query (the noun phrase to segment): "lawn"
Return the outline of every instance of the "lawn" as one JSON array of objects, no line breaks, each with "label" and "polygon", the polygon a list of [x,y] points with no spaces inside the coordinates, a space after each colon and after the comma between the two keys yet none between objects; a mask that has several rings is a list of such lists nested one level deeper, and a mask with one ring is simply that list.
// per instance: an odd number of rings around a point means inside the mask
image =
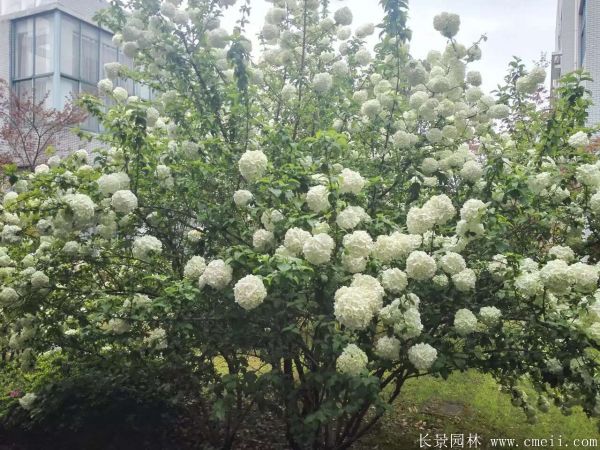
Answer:
[{"label": "lawn", "polygon": [[581,446],[577,448],[600,448],[600,435],[594,421],[587,418],[580,409],[575,409],[572,415],[566,417],[553,405],[548,413],[540,413],[538,424],[529,425],[522,410],[511,405],[510,396],[500,391],[492,378],[474,371],[453,374],[448,381],[434,378],[412,379],[405,387],[403,393],[390,412],[386,414],[376,429],[363,439],[356,449],[385,450],[409,450],[423,448],[419,444],[420,434],[429,434],[427,443],[436,448],[436,434],[450,436],[450,434],[464,435],[465,442],[462,447],[446,442],[446,447],[437,448],[476,448],[467,444],[467,435],[476,433],[481,437],[481,443],[477,448],[487,449],[494,448],[508,448],[509,444],[493,446],[489,439],[500,438],[515,439],[515,444],[525,449],[525,439],[541,439],[554,437],[554,445],[546,444],[534,448],[555,449],[575,446],[574,439],[598,439],[596,446]]}]

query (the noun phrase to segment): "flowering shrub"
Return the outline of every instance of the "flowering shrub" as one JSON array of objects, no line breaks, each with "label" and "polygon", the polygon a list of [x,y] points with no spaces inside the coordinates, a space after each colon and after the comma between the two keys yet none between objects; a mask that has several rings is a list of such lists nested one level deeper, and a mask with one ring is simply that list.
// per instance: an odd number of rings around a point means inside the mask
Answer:
[{"label": "flowering shrub", "polygon": [[[260,36],[262,51],[259,62],[250,61],[250,42],[242,33],[250,9],[242,3],[240,27],[232,33],[220,28],[219,16],[236,1],[146,2],[131,0],[102,13],[98,19],[116,32],[114,41],[135,58],[135,70],[110,63],[105,72],[113,82],[126,76],[153,87],[157,98],[150,103],[101,86],[113,105],[104,109],[102,100],[87,97],[85,104],[103,122],[106,147],[95,153],[93,168],[78,154],[14,181],[4,200],[1,237],[2,346],[30,369],[42,353],[58,346],[63,357],[82,370],[143,372],[151,369],[172,379],[163,392],[175,399],[198,401],[219,430],[217,446],[230,447],[240,426],[254,410],[275,412],[284,421],[290,448],[345,448],[369,430],[400,392],[406,379],[474,368],[493,375],[534,423],[538,409],[516,390],[524,375],[534,384],[542,405],[550,398],[566,412],[578,404],[591,416],[600,413],[598,247],[600,163],[585,147],[589,130],[583,127],[587,102],[581,73],[565,77],[552,111],[540,110],[537,101],[545,73],[539,66],[528,72],[516,61],[496,99],[481,92],[481,75],[466,68],[481,57],[480,42],[466,46],[455,40],[461,20],[448,12],[436,17],[433,26],[449,39],[447,47],[420,60],[410,58],[405,1],[381,0],[386,14],[373,52],[364,39],[376,31],[372,23],[349,29],[353,17],[347,7],[332,11],[329,2],[275,0]],[[12,401],[40,419],[51,410],[53,390],[42,389]]]}]

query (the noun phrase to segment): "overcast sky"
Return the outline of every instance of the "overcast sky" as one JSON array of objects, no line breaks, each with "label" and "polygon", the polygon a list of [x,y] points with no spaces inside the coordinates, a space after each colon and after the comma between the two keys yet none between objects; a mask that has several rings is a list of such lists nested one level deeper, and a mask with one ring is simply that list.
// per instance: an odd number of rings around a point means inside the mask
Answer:
[{"label": "overcast sky", "polygon": [[[544,51],[549,57],[554,48],[554,35],[556,19],[556,0],[409,0],[409,26],[413,31],[413,38],[411,42],[411,54],[418,58],[424,58],[431,49],[443,49],[445,40],[432,26],[433,17],[440,12],[445,11],[459,14],[461,18],[461,29],[457,37],[460,42],[468,44],[476,40],[483,34],[488,35],[488,41],[482,45],[483,59],[471,67],[481,71],[484,81],[483,87],[488,91],[494,89],[502,80],[512,56],[518,56],[529,65],[538,60]],[[332,10],[342,6],[349,6],[354,14],[353,29],[367,22],[380,23],[382,16],[382,11],[378,0],[331,0]],[[264,22],[264,15],[271,5],[264,0],[252,0],[251,23],[247,30],[248,35],[256,35]],[[223,21],[225,26],[231,26],[233,19]]]}]

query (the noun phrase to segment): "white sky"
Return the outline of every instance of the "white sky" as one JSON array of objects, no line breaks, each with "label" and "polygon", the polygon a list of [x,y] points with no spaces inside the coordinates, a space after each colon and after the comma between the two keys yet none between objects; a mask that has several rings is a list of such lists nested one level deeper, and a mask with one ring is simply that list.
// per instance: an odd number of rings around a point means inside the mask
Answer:
[{"label": "white sky", "polygon": [[[430,49],[443,50],[446,40],[432,27],[433,17],[443,11],[458,13],[461,18],[461,27],[457,39],[466,45],[476,40],[484,33],[489,37],[482,47],[483,59],[470,67],[481,72],[484,80],[483,89],[490,91],[502,82],[509,62],[513,55],[518,56],[529,66],[545,52],[549,57],[554,49],[554,37],[556,18],[556,0],[409,0],[409,27],[414,31],[411,43],[411,54],[418,58],[424,58]],[[383,14],[378,0],[331,0],[331,10],[348,5],[354,14],[353,29],[367,22],[380,23]],[[264,0],[251,0],[252,11],[250,24],[247,28],[248,38],[256,35],[264,22],[264,15],[271,5]],[[237,4],[228,13],[223,25],[230,30],[237,15]]]}]

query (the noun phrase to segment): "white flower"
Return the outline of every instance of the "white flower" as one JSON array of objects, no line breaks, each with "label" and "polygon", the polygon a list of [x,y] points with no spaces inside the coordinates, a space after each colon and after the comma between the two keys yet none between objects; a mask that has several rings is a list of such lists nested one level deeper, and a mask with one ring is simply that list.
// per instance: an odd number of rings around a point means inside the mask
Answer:
[{"label": "white flower", "polygon": [[371,119],[375,118],[381,111],[382,109],[380,102],[376,99],[372,99],[364,102],[361,108],[361,113]]},{"label": "white flower", "polygon": [[446,288],[449,283],[448,277],[446,275],[442,274],[438,274],[432,278],[432,281],[437,287],[442,288]]},{"label": "white flower", "polygon": [[465,336],[477,330],[477,319],[475,315],[468,309],[463,308],[457,311],[455,315],[454,322],[454,327],[459,335]]},{"label": "white flower", "polygon": [[50,283],[49,277],[40,271],[36,271],[32,273],[30,280],[32,288],[35,290],[45,289],[45,288],[49,287]]},{"label": "white flower", "polygon": [[569,268],[576,290],[580,292],[585,292],[587,293],[595,291],[597,287],[599,275],[598,271],[598,267],[589,265],[579,262],[577,262],[569,267]]},{"label": "white flower", "polygon": [[433,158],[429,157],[423,160],[421,164],[421,171],[426,175],[430,175],[436,172],[439,168],[439,164],[437,160]]},{"label": "white flower", "polygon": [[345,235],[343,239],[343,245],[347,253],[353,257],[367,257],[370,253],[373,246],[373,241],[370,235],[365,231],[360,230],[358,231],[354,231],[353,233]]},{"label": "white flower", "polygon": [[312,84],[314,90],[318,93],[324,93],[330,90],[333,84],[333,80],[332,76],[328,73],[319,73],[314,76]]},{"label": "white flower", "polygon": [[384,336],[379,338],[375,346],[375,354],[381,358],[393,361],[399,359],[401,342],[395,337]]},{"label": "white flower", "polygon": [[543,286],[537,271],[534,272],[525,272],[518,276],[515,280],[515,287],[520,294],[527,298],[531,298],[535,296],[543,290]]},{"label": "white flower", "polygon": [[37,398],[36,394],[32,393],[28,393],[23,396],[23,397],[19,398],[19,403],[22,408],[28,411],[32,409],[35,402]]},{"label": "white flower", "polygon": [[363,188],[366,182],[364,178],[357,172],[346,168],[344,168],[340,175],[340,193],[346,193],[359,194]]},{"label": "white flower", "polygon": [[86,224],[93,219],[95,211],[95,204],[88,195],[76,193],[78,194],[68,194],[63,197],[63,200],[71,210],[76,221],[81,224]]},{"label": "white flower", "polygon": [[113,91],[113,95],[115,99],[119,102],[124,102],[128,99],[128,94],[127,90],[121,87],[116,87]]},{"label": "white flower", "polygon": [[330,204],[328,198],[329,194],[329,190],[326,186],[318,185],[319,186],[314,186],[309,189],[306,196],[306,201],[308,206],[310,210],[316,213],[322,212],[330,207]]},{"label": "white flower", "polygon": [[203,233],[199,230],[193,229],[189,231],[188,231],[186,235],[187,240],[193,243],[197,243],[201,241],[203,237]]},{"label": "white flower", "polygon": [[119,190],[112,195],[111,201],[111,205],[117,213],[128,214],[132,212],[136,209],[138,205],[138,201],[136,196],[129,190]]},{"label": "white flower", "polygon": [[589,139],[587,135],[587,134],[582,131],[580,131],[576,133],[569,137],[568,142],[569,145],[576,148],[579,147],[585,147],[589,145]]},{"label": "white flower", "polygon": [[147,345],[152,347],[157,350],[159,350],[167,348],[166,331],[162,328],[158,327],[158,328],[153,329],[144,337],[143,342]]},{"label": "white flower", "polygon": [[454,207],[450,198],[444,194],[440,194],[442,195],[433,196],[424,204],[423,208],[427,208],[430,214],[434,217],[435,223],[439,225],[443,225],[455,217],[456,211]]},{"label": "white flower", "polygon": [[591,196],[589,204],[591,209],[592,213],[596,215],[600,215],[600,192],[596,192],[595,194]]},{"label": "white flower", "polygon": [[98,91],[103,94],[108,94],[112,92],[114,88],[111,80],[107,78],[108,79],[101,79],[97,84]]},{"label": "white flower", "polygon": [[233,195],[233,199],[236,206],[241,208],[246,206],[250,203],[253,198],[253,194],[250,191],[246,190],[237,190]]},{"label": "white flower", "polygon": [[118,318],[111,318],[105,326],[105,329],[115,334],[122,334],[130,331],[131,327],[124,319]]},{"label": "white flower", "polygon": [[449,252],[440,258],[440,268],[449,275],[453,275],[458,273],[462,271],[467,268],[466,263],[464,259],[459,253]]},{"label": "white flower", "polygon": [[369,275],[359,274],[354,274],[351,285],[352,288],[362,288],[365,292],[365,299],[370,306],[373,313],[378,313],[381,309],[383,305],[383,298],[385,294],[384,288],[381,285],[377,279]]},{"label": "white flower", "polygon": [[404,291],[408,285],[408,281],[406,273],[397,268],[391,268],[385,270],[380,274],[381,282],[385,290],[391,293],[398,294]]},{"label": "white flower", "polygon": [[303,246],[303,253],[306,260],[312,264],[317,265],[328,263],[335,245],[335,241],[328,235],[323,233],[322,234],[318,234],[307,239]]},{"label": "white flower", "polygon": [[575,253],[569,246],[565,246],[555,245],[548,251],[548,255],[567,262],[572,262],[575,258]]},{"label": "white flower", "polygon": [[351,10],[347,7],[343,7],[334,12],[334,19],[337,24],[342,26],[346,26],[351,24],[353,19],[353,16]]},{"label": "white flower", "polygon": [[461,177],[466,181],[473,183],[479,180],[483,174],[483,170],[480,164],[476,161],[470,160],[465,163],[462,168],[460,172]]},{"label": "white flower", "polygon": [[488,271],[491,273],[494,280],[499,282],[502,281],[508,271],[509,266],[508,265],[508,260],[503,254],[498,254],[493,257],[491,262],[488,265]]},{"label": "white flower", "polygon": [[221,259],[217,259],[210,262],[206,267],[203,274],[200,277],[198,283],[200,288],[203,288],[206,284],[217,290],[221,290],[227,286],[231,282],[233,271],[234,270]]},{"label": "white flower", "polygon": [[366,37],[374,33],[375,28],[373,23],[366,23],[357,28],[355,32],[356,36],[361,39]]},{"label": "white flower", "polygon": [[362,207],[354,206],[349,206],[338,214],[336,220],[336,224],[341,228],[345,230],[352,229],[356,227],[362,222],[371,219]]},{"label": "white flower", "polygon": [[265,154],[259,150],[250,151],[245,152],[241,157],[238,163],[238,166],[241,174],[247,181],[252,182],[257,180],[263,176],[267,169],[268,160]]},{"label": "white flower", "polygon": [[438,31],[444,36],[448,38],[452,38],[458,33],[460,25],[460,17],[456,14],[446,12],[442,12],[442,13],[434,17],[434,28]]},{"label": "white flower", "polygon": [[423,234],[431,229],[436,224],[436,218],[432,209],[424,206],[423,208],[413,207],[409,210],[406,219],[406,223],[409,234]]},{"label": "white flower", "polygon": [[1,240],[6,243],[15,243],[19,242],[21,238],[19,234],[22,230],[20,226],[14,225],[7,225],[2,228],[2,232],[0,234]]},{"label": "white flower", "polygon": [[469,71],[466,75],[466,81],[467,83],[472,85],[473,86],[480,86],[482,83],[482,77],[480,72],[476,71]]},{"label": "white flower", "polygon": [[319,221],[321,222],[316,222],[312,227],[312,233],[313,235],[325,233],[325,234],[329,234],[331,228],[329,224],[326,222]]},{"label": "white flower", "polygon": [[129,177],[126,173],[122,172],[116,172],[118,173],[105,174],[100,177],[96,182],[101,192],[106,196],[114,194],[116,191],[129,189],[130,183]]},{"label": "white flower", "polygon": [[253,246],[255,250],[263,252],[267,251],[273,247],[275,242],[275,238],[273,232],[265,229],[258,229],[253,235]]},{"label": "white flower", "polygon": [[555,293],[564,293],[568,291],[573,281],[572,274],[567,263],[563,260],[553,260],[546,263],[546,265],[539,271],[540,278],[544,286]]},{"label": "white flower", "polygon": [[286,11],[284,8],[274,7],[267,11],[267,13],[265,17],[265,21],[269,24],[277,25],[281,23],[285,19],[286,15]]},{"label": "white flower", "polygon": [[236,283],[234,287],[234,293],[235,301],[243,308],[247,310],[252,310],[261,304],[267,296],[267,291],[261,278],[254,275],[247,275]]},{"label": "white flower", "polygon": [[19,296],[16,290],[11,287],[4,287],[0,292],[0,305],[5,306],[9,306],[15,302],[19,299]]},{"label": "white flower", "polygon": [[343,253],[341,259],[342,265],[345,270],[350,273],[357,273],[362,272],[366,269],[367,259],[366,257],[358,256],[358,257],[351,255],[347,253]]},{"label": "white flower", "polygon": [[600,186],[600,170],[597,165],[587,164],[582,164],[577,168],[576,173],[576,178],[580,183],[589,187],[595,188]]},{"label": "white flower", "polygon": [[155,237],[150,235],[144,235],[146,236],[136,237],[133,243],[132,253],[134,258],[144,261],[149,261],[151,257],[155,255],[159,255],[162,251],[162,242]]},{"label": "white flower", "polygon": [[476,284],[477,278],[475,272],[471,269],[467,268],[456,274],[452,275],[452,280],[457,290],[462,292],[466,292],[474,289]]},{"label": "white flower", "polygon": [[479,312],[482,322],[488,325],[493,325],[497,323],[500,319],[502,315],[501,311],[497,308],[492,306],[487,306],[481,308]]},{"label": "white flower", "polygon": [[203,273],[206,268],[206,263],[204,258],[200,256],[193,256],[186,264],[184,268],[184,272],[183,274],[185,278],[195,280],[199,278]]},{"label": "white flower", "polygon": [[104,64],[104,69],[106,76],[110,79],[115,79],[119,77],[120,72],[121,68],[121,64],[117,62],[110,62]]},{"label": "white flower", "polygon": [[502,104],[497,104],[490,106],[490,107],[488,111],[489,116],[494,119],[502,119],[508,117],[510,113],[510,109],[509,106]]},{"label": "white flower", "polygon": [[398,130],[392,137],[392,140],[396,146],[403,149],[408,148],[418,142],[418,137],[415,135],[402,130]]},{"label": "white flower", "polygon": [[429,369],[433,364],[437,358],[437,350],[428,344],[424,343],[419,343],[412,346],[408,351],[408,356],[409,360],[417,370],[421,371],[425,371]]},{"label": "white flower", "polygon": [[539,270],[539,266],[537,262],[536,262],[530,258],[523,258],[519,263],[519,269],[524,272],[536,272]]},{"label": "white flower", "polygon": [[210,47],[215,48],[223,48],[226,46],[229,39],[229,33],[225,29],[221,28],[218,28],[211,30],[206,33],[207,42]]},{"label": "white flower", "polygon": [[287,230],[284,240],[284,245],[289,251],[293,255],[297,255],[302,252],[304,244],[311,236],[310,233],[300,228],[295,227]]},{"label": "white flower", "polygon": [[460,212],[461,219],[468,222],[473,221],[478,221],[485,212],[487,207],[485,203],[480,200],[476,199],[468,199],[463,205]]},{"label": "white flower", "polygon": [[413,251],[408,257],[406,263],[406,273],[410,279],[411,278],[422,281],[432,278],[435,275],[437,267],[434,259],[426,253],[422,251]]},{"label": "white flower", "polygon": [[353,93],[353,100],[361,104],[368,100],[368,91],[364,90],[360,90]]},{"label": "white flower", "polygon": [[357,286],[351,287],[343,286],[336,291],[334,298],[334,314],[339,323],[352,330],[361,330],[366,328],[371,321],[374,315],[374,310],[371,301],[369,301],[368,288]]},{"label": "white flower", "polygon": [[275,224],[285,219],[282,213],[278,210],[265,210],[261,216],[261,222],[265,228],[269,231],[274,231],[275,227]]},{"label": "white flower", "polygon": [[354,344],[348,344],[336,361],[336,369],[339,373],[354,376],[358,376],[365,372],[368,362],[368,357],[359,347]]},{"label": "white flower", "polygon": [[[408,306],[408,309],[402,313],[394,325],[394,333],[399,336],[404,340],[416,338],[422,333],[423,327],[419,311],[416,306]],[[407,299],[403,296],[403,300]]]}]

